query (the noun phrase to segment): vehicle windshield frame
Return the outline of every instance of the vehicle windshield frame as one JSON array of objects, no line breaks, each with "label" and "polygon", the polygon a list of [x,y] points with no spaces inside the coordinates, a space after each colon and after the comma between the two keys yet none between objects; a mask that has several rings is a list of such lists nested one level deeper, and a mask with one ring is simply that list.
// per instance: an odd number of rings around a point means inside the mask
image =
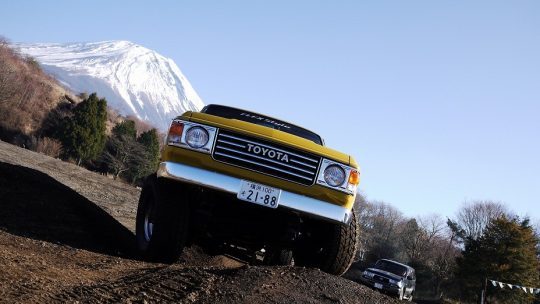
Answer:
[{"label": "vehicle windshield frame", "polygon": [[403,277],[407,276],[408,271],[407,267],[398,263],[386,260],[380,260],[375,264],[375,268],[389,272],[399,276]]},{"label": "vehicle windshield frame", "polygon": [[311,141],[319,145],[324,146],[324,140],[317,134],[309,130],[282,120],[265,115],[246,110],[236,108],[232,107],[214,104],[211,104],[204,107],[200,112],[203,113],[217,116],[230,119],[235,119],[282,131]]}]

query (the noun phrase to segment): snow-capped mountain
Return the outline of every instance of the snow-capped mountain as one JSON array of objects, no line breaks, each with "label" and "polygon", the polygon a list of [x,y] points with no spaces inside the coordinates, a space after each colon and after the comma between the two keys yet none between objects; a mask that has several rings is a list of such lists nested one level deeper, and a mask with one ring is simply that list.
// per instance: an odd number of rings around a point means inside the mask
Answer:
[{"label": "snow-capped mountain", "polygon": [[53,76],[74,92],[97,92],[98,96],[106,98],[110,107],[117,110],[124,115],[133,115],[153,125],[162,131],[168,129],[171,119],[189,110],[200,110],[204,105],[202,101],[189,82],[172,59],[167,58],[151,50],[128,41],[106,41],[104,42],[57,44],[49,43],[27,44],[19,44],[15,45],[21,53],[29,55],[36,59],[45,71]]}]

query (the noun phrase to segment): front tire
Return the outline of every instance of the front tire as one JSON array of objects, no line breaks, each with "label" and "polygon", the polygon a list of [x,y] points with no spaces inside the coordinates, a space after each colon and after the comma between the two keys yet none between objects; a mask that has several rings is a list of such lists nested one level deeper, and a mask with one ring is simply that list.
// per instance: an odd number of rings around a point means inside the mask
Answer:
[{"label": "front tire", "polygon": [[166,263],[173,263],[177,261],[181,254],[185,245],[188,235],[189,208],[186,196],[179,193],[174,198],[165,186],[154,174],[146,178],[140,197],[137,211],[136,224],[136,231],[137,247],[143,258],[150,261]]},{"label": "front tire", "polygon": [[340,276],[348,270],[354,259],[358,246],[359,229],[356,212],[353,209],[350,222],[348,225],[323,223],[314,233],[317,234],[306,244],[302,244],[295,252],[295,260],[300,266],[317,267],[328,273]]},{"label": "front tire", "polygon": [[407,301],[412,302],[413,298],[413,293],[415,292],[411,292],[411,294],[407,297]]}]

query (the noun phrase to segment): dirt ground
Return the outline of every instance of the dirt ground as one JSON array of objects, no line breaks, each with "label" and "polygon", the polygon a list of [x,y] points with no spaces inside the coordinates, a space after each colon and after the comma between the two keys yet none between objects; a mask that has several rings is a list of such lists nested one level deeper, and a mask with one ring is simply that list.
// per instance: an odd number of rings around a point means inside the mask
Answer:
[{"label": "dirt ground", "polygon": [[399,303],[395,300],[350,280],[326,274],[318,270],[294,267],[275,267],[249,266],[231,257],[207,255],[196,248],[187,249],[180,262],[173,265],[149,263],[139,260],[134,249],[134,231],[137,199],[140,191],[133,187],[68,163],[20,148],[0,141],[0,302],[39,303],[63,302],[74,303],[260,303]]}]

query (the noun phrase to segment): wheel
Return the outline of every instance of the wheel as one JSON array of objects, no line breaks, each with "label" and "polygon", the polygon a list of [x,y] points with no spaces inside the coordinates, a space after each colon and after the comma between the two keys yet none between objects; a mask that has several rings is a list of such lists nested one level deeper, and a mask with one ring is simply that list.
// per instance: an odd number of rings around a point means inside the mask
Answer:
[{"label": "wheel", "polygon": [[411,292],[411,294],[407,297],[407,301],[412,302],[413,298],[413,293],[415,292]]},{"label": "wheel", "polygon": [[272,266],[285,266],[292,265],[293,263],[293,251],[289,249],[285,249],[281,248],[271,249],[271,248],[265,253],[264,260],[264,264]]},{"label": "wheel", "polygon": [[307,244],[303,244],[295,250],[295,261],[299,266],[316,267],[328,273],[336,275],[341,275],[345,273],[352,263],[358,247],[359,228],[355,211],[353,209],[350,223],[348,225],[323,223],[314,233],[317,234]]},{"label": "wheel", "polygon": [[144,259],[151,261],[167,263],[173,263],[178,260],[184,248],[188,235],[189,209],[188,202],[184,199],[186,195],[176,195],[173,201],[164,184],[160,184],[160,182],[155,175],[150,175],[146,180],[141,193],[138,206],[136,221],[136,231],[137,247]]}]

